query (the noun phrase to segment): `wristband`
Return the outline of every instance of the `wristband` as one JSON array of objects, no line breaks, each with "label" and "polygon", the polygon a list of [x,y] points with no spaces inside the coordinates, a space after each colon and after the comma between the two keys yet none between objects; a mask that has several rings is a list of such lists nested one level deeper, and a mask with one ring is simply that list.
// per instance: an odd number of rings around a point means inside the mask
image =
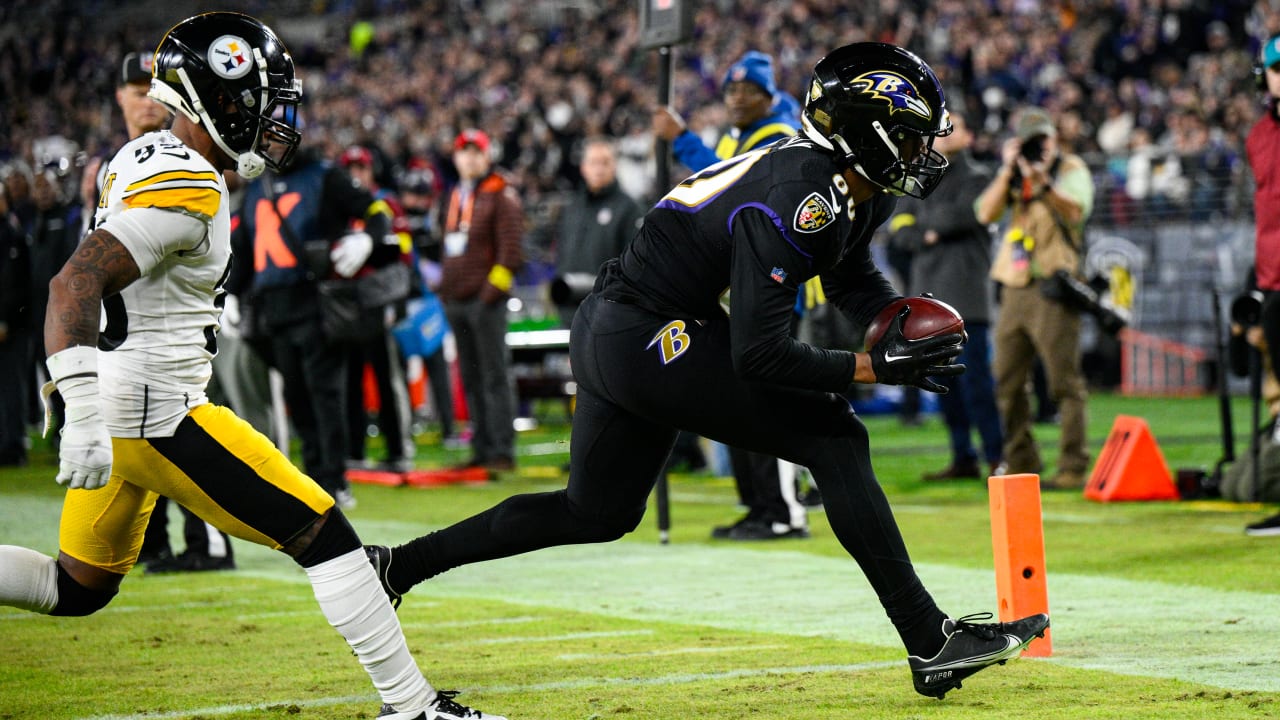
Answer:
[{"label": "wristband", "polygon": [[51,355],[46,359],[46,366],[53,382],[62,390],[67,381],[91,378],[96,383],[98,372],[98,351],[95,347],[84,345],[75,345],[67,348]]},{"label": "wristband", "polygon": [[513,283],[513,275],[511,271],[505,267],[500,265],[494,265],[488,275],[488,282],[504,292],[509,292]]},{"label": "wristband", "polygon": [[80,416],[88,417],[96,414],[98,410],[98,350],[92,346],[78,345],[67,348],[48,357],[45,364],[52,379],[41,388],[41,398],[45,408],[45,425],[41,436],[47,435],[52,426],[53,414],[49,398],[56,389],[61,394],[66,405],[68,419]]}]

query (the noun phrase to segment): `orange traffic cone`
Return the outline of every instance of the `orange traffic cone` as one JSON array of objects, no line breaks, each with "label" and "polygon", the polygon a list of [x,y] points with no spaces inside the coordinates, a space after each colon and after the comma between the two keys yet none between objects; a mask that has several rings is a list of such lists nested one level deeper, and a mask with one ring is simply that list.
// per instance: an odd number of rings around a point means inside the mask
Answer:
[{"label": "orange traffic cone", "polygon": [[1118,415],[1084,491],[1084,497],[1098,502],[1153,500],[1178,500],[1179,496],[1169,468],[1145,420],[1134,416]]}]

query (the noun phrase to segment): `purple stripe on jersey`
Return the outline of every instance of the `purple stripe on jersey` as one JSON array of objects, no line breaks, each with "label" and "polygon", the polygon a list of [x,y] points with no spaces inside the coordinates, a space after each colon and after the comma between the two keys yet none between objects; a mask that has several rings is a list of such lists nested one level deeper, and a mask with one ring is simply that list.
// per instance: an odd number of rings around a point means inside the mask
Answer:
[{"label": "purple stripe on jersey", "polygon": [[785,222],[769,207],[760,203],[752,202],[743,204],[731,212],[728,221],[728,229],[730,234],[732,234],[732,226],[737,214],[742,210],[746,208],[753,208],[761,210],[767,215],[778,229],[784,239],[789,244],[798,252],[805,257],[811,260],[813,259],[813,255],[803,249],[793,241],[788,232]]}]

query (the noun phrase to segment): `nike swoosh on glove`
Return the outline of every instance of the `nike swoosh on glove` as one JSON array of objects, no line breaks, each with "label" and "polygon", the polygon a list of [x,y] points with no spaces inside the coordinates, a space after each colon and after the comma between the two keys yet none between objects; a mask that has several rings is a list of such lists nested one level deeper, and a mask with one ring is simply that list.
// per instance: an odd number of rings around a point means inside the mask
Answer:
[{"label": "nike swoosh on glove", "polygon": [[877,383],[893,385],[908,385],[939,394],[946,394],[948,389],[934,381],[930,377],[961,375],[965,370],[965,365],[952,362],[962,351],[966,338],[963,333],[954,333],[915,340],[907,339],[902,332],[903,323],[910,312],[910,307],[903,307],[894,318],[878,343],[868,351]]}]

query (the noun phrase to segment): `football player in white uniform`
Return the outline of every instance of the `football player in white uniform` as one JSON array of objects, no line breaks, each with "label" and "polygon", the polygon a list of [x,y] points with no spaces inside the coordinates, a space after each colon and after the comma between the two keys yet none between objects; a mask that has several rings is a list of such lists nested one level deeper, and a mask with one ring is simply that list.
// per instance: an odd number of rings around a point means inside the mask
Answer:
[{"label": "football player in white uniform", "polygon": [[231,168],[247,178],[287,165],[300,140],[295,119],[301,92],[289,54],[272,30],[249,16],[218,11],[193,17],[172,28],[156,50],[150,94],[176,114],[172,130],[148,133],[126,144],[109,163],[94,227],[52,283],[45,333],[51,383],[67,403],[57,481],[68,486],[61,518],[58,559],[22,547],[0,546],[0,603],[60,617],[88,615],[107,605],[134,564],[157,493],[173,498],[229,534],[287,552],[306,571],[325,617],[349,642],[383,699],[382,720],[495,719],[454,702],[452,692],[435,690],[420,673],[357,535],[329,495],[291,463],[270,441],[229,410],[209,403],[205,395],[231,258],[228,192],[221,171]]}]

